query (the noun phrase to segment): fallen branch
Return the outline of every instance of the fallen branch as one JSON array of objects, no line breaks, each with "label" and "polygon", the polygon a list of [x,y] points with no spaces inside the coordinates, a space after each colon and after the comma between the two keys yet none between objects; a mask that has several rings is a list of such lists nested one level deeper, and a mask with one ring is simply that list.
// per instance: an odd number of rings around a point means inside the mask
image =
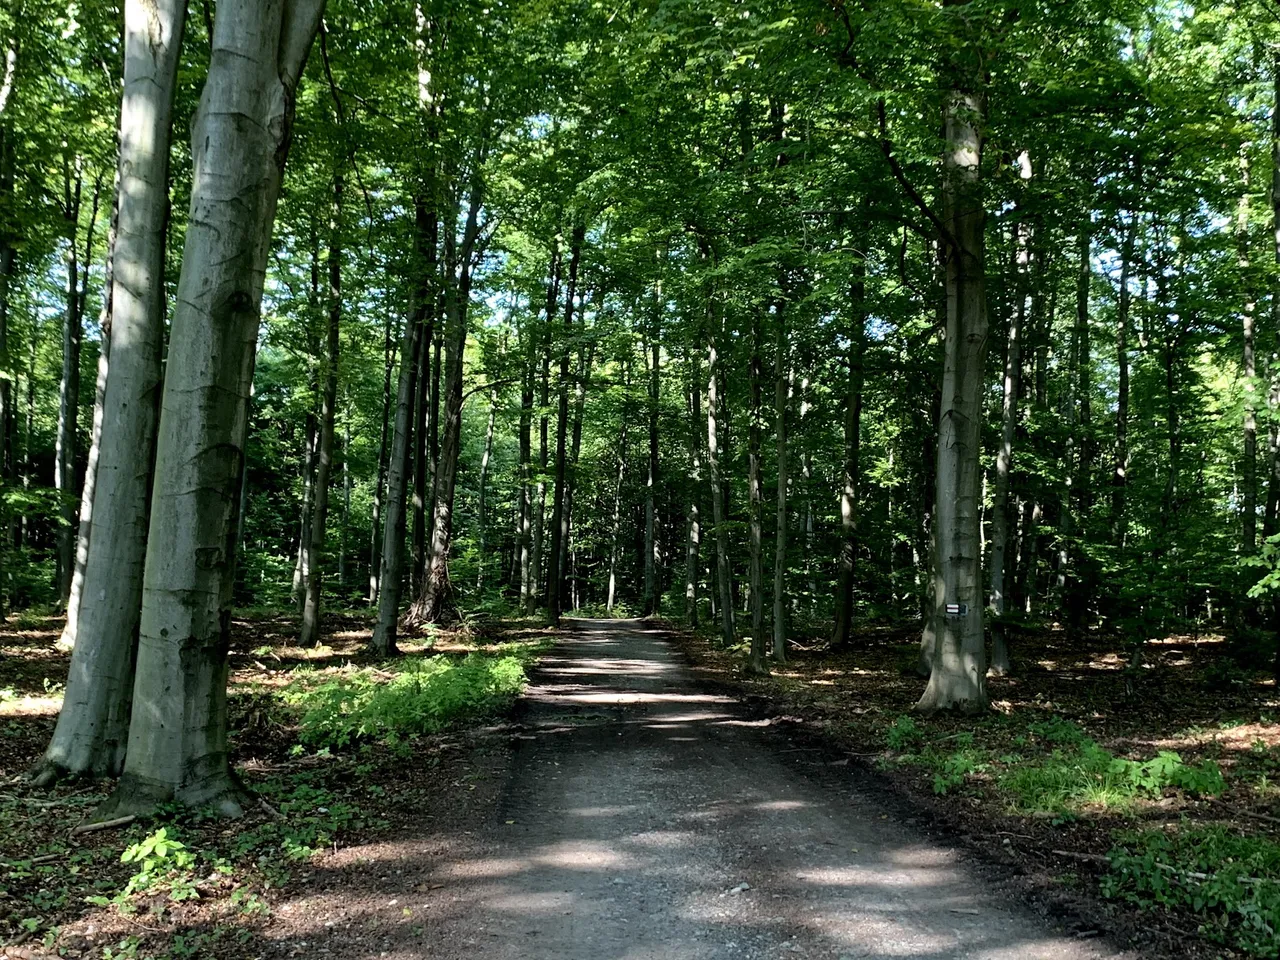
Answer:
[{"label": "fallen branch", "polygon": [[72,836],[107,830],[129,825],[137,820],[136,814],[105,821],[82,823],[73,828],[70,832]]}]

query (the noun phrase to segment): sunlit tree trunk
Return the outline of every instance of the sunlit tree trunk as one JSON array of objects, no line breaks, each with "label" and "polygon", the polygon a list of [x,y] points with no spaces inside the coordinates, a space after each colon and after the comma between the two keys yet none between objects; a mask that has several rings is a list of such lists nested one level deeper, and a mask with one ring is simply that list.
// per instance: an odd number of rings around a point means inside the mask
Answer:
[{"label": "sunlit tree trunk", "polygon": [[334,443],[340,355],[340,331],[342,315],[341,270],[342,266],[341,223],[344,183],[343,174],[335,173],[333,180],[333,214],[330,226],[330,240],[328,254],[328,315],[324,389],[321,404],[319,439],[310,535],[308,539],[304,604],[299,642],[303,646],[317,645],[320,641],[320,615],[323,575],[321,557],[325,547]]},{"label": "sunlit tree trunk", "polygon": [[163,280],[168,194],[168,159],[176,76],[186,11],[186,0],[131,0],[125,5],[124,80],[120,120],[117,225],[109,275],[110,325],[104,331],[104,351],[110,363],[104,386],[92,516],[79,603],[75,612],[74,648],[62,709],[38,776],[45,781],[61,775],[117,776],[122,770],[128,734],[137,635],[142,599],[152,472],[161,387],[165,305]]},{"label": "sunlit tree trunk", "polygon": [[952,86],[944,112],[945,151],[942,187],[944,235],[942,249],[946,272],[947,306],[945,356],[937,454],[937,489],[933,561],[935,634],[929,681],[916,709],[978,711],[987,709],[979,518],[981,397],[987,333],[984,267],[984,210],[980,174],[985,100],[973,81]]},{"label": "sunlit tree trunk", "polygon": [[212,804],[223,814],[240,814],[242,792],[228,764],[226,695],[239,494],[262,291],[275,213],[291,131],[296,88],[323,11],[323,0],[223,0],[218,4],[212,56],[202,98],[192,124],[194,183],[158,430],[154,492],[147,545],[137,667],[128,747],[123,775],[101,815],[149,812],[161,803]]},{"label": "sunlit tree trunk", "polygon": [[623,398],[620,417],[621,421],[617,453],[617,465],[614,492],[608,579],[606,602],[606,610],[611,616],[616,605],[617,597],[617,573],[620,549],[622,493],[627,468],[629,395],[631,383],[630,359],[623,361]]}]

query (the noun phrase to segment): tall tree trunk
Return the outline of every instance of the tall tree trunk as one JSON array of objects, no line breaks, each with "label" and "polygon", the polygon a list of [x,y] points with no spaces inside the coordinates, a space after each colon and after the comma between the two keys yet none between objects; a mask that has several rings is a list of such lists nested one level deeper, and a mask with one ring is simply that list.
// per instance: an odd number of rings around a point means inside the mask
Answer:
[{"label": "tall tree trunk", "polygon": [[447,279],[445,320],[447,327],[445,337],[444,428],[440,453],[436,463],[432,496],[432,511],[426,573],[419,596],[409,612],[407,622],[412,625],[446,622],[456,616],[456,605],[449,569],[454,501],[461,446],[464,364],[473,269],[473,257],[479,234],[479,216],[484,194],[481,173],[484,157],[483,147],[475,162],[475,172],[470,187],[469,207],[462,241],[457,253],[458,277],[454,277],[451,270]]},{"label": "tall tree trunk", "polygon": [[662,296],[661,282],[655,288],[654,312],[648,339],[648,431],[649,435],[646,482],[645,523],[645,548],[643,614],[647,616],[658,615],[661,604],[661,590],[658,580],[658,569],[660,562],[660,546],[657,535],[657,488],[659,481],[659,409],[661,378],[660,351]]},{"label": "tall tree trunk", "polygon": [[306,570],[305,596],[299,642],[303,647],[318,645],[320,641],[320,616],[323,575],[320,560],[326,543],[330,479],[332,470],[340,355],[340,332],[342,313],[341,269],[342,265],[341,224],[344,183],[344,175],[339,172],[333,176],[333,207],[328,255],[328,317],[324,391],[322,397],[320,420],[320,435]]},{"label": "tall tree trunk", "polygon": [[718,417],[720,368],[719,347],[722,320],[715,300],[716,292],[711,290],[708,300],[707,336],[708,349],[707,428],[707,463],[713,507],[713,518],[716,552],[716,574],[722,643],[727,650],[734,644],[733,595],[728,549],[728,532],[726,526],[726,501],[721,473]]},{"label": "tall tree trunk", "polygon": [[792,378],[790,364],[786,309],[784,304],[778,303],[775,320],[777,324],[775,348],[775,414],[777,481],[774,572],[773,581],[773,659],[778,665],[786,662],[786,639],[787,627],[785,606],[787,570],[788,518],[788,411]]},{"label": "tall tree trunk", "polygon": [[952,89],[945,108],[944,125],[946,146],[942,186],[947,305],[945,355],[937,457],[937,487],[933,565],[935,635],[928,686],[916,706],[921,711],[948,709],[979,711],[987,708],[979,519],[981,396],[987,336],[984,266],[984,211],[980,173],[985,99],[976,82],[958,82]]},{"label": "tall tree trunk", "polygon": [[[1083,537],[1085,524],[1092,511],[1092,476],[1094,449],[1092,434],[1092,374],[1090,312],[1093,233],[1091,220],[1087,216],[1079,237],[1079,260],[1077,271],[1075,350],[1076,393],[1078,438],[1076,444],[1079,460],[1072,488],[1076,504],[1063,503],[1075,533]],[[1066,620],[1068,631],[1077,634],[1085,629],[1092,600],[1091,575],[1085,563],[1085,558],[1077,550],[1072,557],[1068,537],[1064,537],[1062,555],[1068,558],[1068,582]]]},{"label": "tall tree trunk", "polygon": [[324,0],[220,0],[212,55],[202,100],[193,121],[193,190],[158,431],[154,493],[147,546],[133,711],[123,775],[101,816],[151,812],[158,804],[213,805],[224,815],[240,814],[243,793],[227,762],[226,692],[239,494],[262,291],[276,206],[289,144],[296,87],[321,18]]},{"label": "tall tree trunk", "polygon": [[[688,492],[685,589],[686,620],[690,627],[696,629],[699,623],[700,550],[702,533],[699,501],[702,493],[702,446],[699,436],[701,425],[702,396],[699,383],[700,369],[696,354],[691,353],[689,359],[690,370],[689,391],[690,432],[689,441],[690,472]],[[619,489],[621,484],[621,468],[619,474]]]},{"label": "tall tree trunk", "polygon": [[43,759],[39,779],[46,781],[60,775],[117,776],[125,759],[143,583],[152,476],[161,387],[165,305],[163,280],[168,197],[169,149],[178,62],[186,14],[186,0],[159,0],[151,4],[131,0],[125,8],[124,79],[120,121],[117,226],[109,275],[110,325],[104,332],[104,350],[110,361],[101,407],[101,430],[93,503],[93,533],[88,542],[80,601],[76,611],[75,646],[58,724]]},{"label": "tall tree trunk", "polygon": [[585,225],[580,223],[574,226],[571,238],[571,252],[567,285],[564,327],[565,335],[560,358],[558,396],[558,421],[550,550],[548,559],[547,608],[548,618],[552,624],[558,624],[562,613],[563,589],[562,545],[566,542],[568,534],[565,511],[566,453],[568,422],[569,377],[572,323],[582,245],[585,237]]},{"label": "tall tree trunk", "polygon": [[[996,475],[991,524],[990,599],[992,650],[989,672],[1000,677],[1007,674],[1011,667],[1004,619],[1006,612],[1006,557],[1010,540],[1010,485],[1014,444],[1019,417],[1018,403],[1021,393],[1022,357],[1022,337],[1025,324],[1030,253],[1029,223],[1019,220],[1014,227],[1015,267],[1013,282],[1015,301],[1010,312],[1004,371],[1000,443],[995,464]],[[1030,156],[1024,151],[1018,158],[1021,178],[1025,184],[1032,177]]]}]

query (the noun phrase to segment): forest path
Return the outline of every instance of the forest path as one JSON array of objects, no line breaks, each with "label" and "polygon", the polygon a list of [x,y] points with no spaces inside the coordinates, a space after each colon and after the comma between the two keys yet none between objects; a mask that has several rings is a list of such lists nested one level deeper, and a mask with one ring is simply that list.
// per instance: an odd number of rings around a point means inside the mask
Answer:
[{"label": "forest path", "polygon": [[430,876],[449,896],[428,926],[426,952],[387,955],[525,960],[723,960],[730,958],[914,958],[918,960],[1084,960],[1120,956],[1104,944],[1057,931],[947,849],[925,838],[859,790],[848,770],[817,762],[815,752],[794,748],[765,722],[750,719],[733,699],[702,691],[660,630],[641,621],[576,621],[537,669],[525,697],[527,712],[499,807],[467,857],[434,866]]}]

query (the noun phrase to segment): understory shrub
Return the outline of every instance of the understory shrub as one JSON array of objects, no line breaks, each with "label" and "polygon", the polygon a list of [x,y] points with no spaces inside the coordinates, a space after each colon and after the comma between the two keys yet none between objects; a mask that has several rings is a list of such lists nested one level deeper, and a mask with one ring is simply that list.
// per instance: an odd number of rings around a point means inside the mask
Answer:
[{"label": "understory shrub", "polygon": [[521,659],[514,656],[496,656],[474,653],[461,660],[442,655],[425,658],[408,658],[394,666],[394,672],[363,668],[319,684],[308,684],[306,677],[295,682],[285,694],[287,702],[301,710],[300,739],[307,745],[341,747],[363,737],[392,741],[439,730],[457,720],[494,713],[508,705],[521,691],[527,679]]},{"label": "understory shrub", "polygon": [[1117,757],[1086,736],[1079,741],[1054,748],[1048,757],[1040,761],[1016,765],[1000,778],[999,786],[1019,812],[1064,812],[1091,805],[1114,809],[1127,809],[1141,796],[1154,796],[1171,787],[1202,795],[1214,795],[1226,789],[1221,769],[1214,761],[1206,760],[1194,765],[1185,763],[1175,751],[1161,751],[1151,760],[1137,761]]},{"label": "understory shrub", "polygon": [[1185,828],[1169,834],[1158,829],[1123,835],[1109,854],[1110,871],[1102,882],[1104,896],[1125,900],[1151,910],[1172,908],[1191,909],[1201,920],[1201,931],[1216,942],[1242,950],[1252,956],[1272,959],[1280,957],[1280,844],[1259,838],[1240,836],[1221,826],[1204,828]]}]

